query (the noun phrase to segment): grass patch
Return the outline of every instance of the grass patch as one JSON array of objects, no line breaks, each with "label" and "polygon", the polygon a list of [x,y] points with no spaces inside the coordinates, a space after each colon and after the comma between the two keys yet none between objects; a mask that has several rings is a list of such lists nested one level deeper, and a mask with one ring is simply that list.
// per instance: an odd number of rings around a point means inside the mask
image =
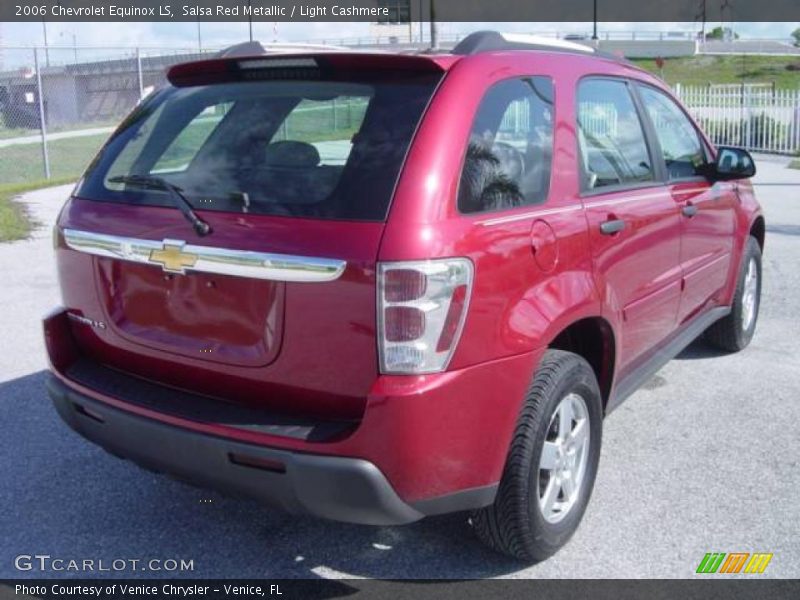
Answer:
[{"label": "grass patch", "polygon": [[[698,85],[742,83],[743,78],[746,83],[773,83],[777,89],[797,89],[800,85],[800,71],[787,68],[791,65],[800,65],[800,56],[773,56],[733,55],[729,56],[709,55],[699,55],[690,57],[668,58],[664,59],[663,77],[668,84]],[[653,59],[632,59],[634,63],[657,75],[661,74]]]},{"label": "grass patch", "polygon": [[789,164],[789,168],[797,169],[800,170],[800,159],[795,159]]},{"label": "grass patch", "polygon": [[[48,134],[98,128],[115,127],[121,118],[117,120],[93,121],[77,123],[72,123],[48,127]],[[19,137],[41,136],[39,128],[32,128],[14,127],[3,123],[3,119],[0,116],[0,140]]]},{"label": "grass patch", "polygon": [[[48,146],[51,169],[51,179],[78,178],[108,137],[107,133],[93,136],[79,137],[50,141]],[[40,143],[20,144],[0,148],[0,185],[20,184],[42,180],[44,175],[42,152]]]},{"label": "grass patch", "polygon": [[107,138],[107,134],[52,141],[48,144],[51,168],[51,180],[44,179],[43,161],[40,144],[22,144],[5,147],[0,147],[0,242],[4,242],[27,238],[34,224],[22,205],[13,201],[13,197],[28,191],[76,181]]},{"label": "grass patch", "polygon": [[7,242],[26,238],[35,224],[30,218],[23,205],[13,201],[14,197],[26,192],[42,188],[71,183],[76,178],[66,177],[61,179],[41,180],[22,184],[0,185],[0,242]]}]

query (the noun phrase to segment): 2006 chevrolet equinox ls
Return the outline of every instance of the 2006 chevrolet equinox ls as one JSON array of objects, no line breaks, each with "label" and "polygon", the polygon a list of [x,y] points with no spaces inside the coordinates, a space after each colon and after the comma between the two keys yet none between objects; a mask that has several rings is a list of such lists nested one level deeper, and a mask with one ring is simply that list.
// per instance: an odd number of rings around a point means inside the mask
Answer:
[{"label": "2006 chevrolet equinox ls", "polygon": [[282,508],[336,520],[377,525],[404,524],[435,514],[468,510],[477,535],[495,549],[528,561],[542,560],[567,542],[583,517],[597,473],[603,418],[699,334],[727,351],[741,351],[752,338],[758,316],[765,223],[749,182],[755,164],[745,150],[714,147],[662,81],[624,61],[581,45],[481,32],[468,36],[449,54],[309,53],[255,54],[233,49],[221,57],[172,67],[165,84],[128,115],[89,167],[60,214],[53,236],[64,304],[43,321],[52,372],[47,384],[60,416],[77,432],[116,455],[193,483],[251,497]]}]

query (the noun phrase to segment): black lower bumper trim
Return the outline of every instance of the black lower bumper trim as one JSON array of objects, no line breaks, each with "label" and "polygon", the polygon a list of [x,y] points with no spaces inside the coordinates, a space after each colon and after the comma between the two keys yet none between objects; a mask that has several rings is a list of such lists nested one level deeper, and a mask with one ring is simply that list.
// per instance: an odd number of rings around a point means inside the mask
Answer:
[{"label": "black lower bumper trim", "polygon": [[106,396],[120,399],[126,403],[191,421],[223,424],[229,427],[261,433],[310,441],[325,441],[345,434],[356,425],[351,421],[319,421],[284,416],[157,384],[108,367],[86,358],[79,358],[63,372],[68,379]]},{"label": "black lower bumper trim", "polygon": [[291,512],[308,514],[339,521],[375,525],[394,525],[414,522],[425,515],[404,502],[378,468],[370,462],[362,459],[296,453],[237,442],[168,425],[115,408],[79,393],[51,374],[47,382],[48,391],[60,416],[75,431],[114,454],[129,459],[149,469],[168,473],[197,485],[252,497]]}]

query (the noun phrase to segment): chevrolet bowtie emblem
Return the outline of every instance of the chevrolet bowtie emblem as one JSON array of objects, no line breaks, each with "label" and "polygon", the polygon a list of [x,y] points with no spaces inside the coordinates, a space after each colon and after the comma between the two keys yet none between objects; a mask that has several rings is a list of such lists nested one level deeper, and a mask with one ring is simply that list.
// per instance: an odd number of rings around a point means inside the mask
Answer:
[{"label": "chevrolet bowtie emblem", "polygon": [[186,243],[179,240],[163,240],[163,249],[151,250],[148,259],[151,263],[159,264],[165,272],[185,274],[185,269],[193,267],[196,263],[199,255],[182,251]]}]

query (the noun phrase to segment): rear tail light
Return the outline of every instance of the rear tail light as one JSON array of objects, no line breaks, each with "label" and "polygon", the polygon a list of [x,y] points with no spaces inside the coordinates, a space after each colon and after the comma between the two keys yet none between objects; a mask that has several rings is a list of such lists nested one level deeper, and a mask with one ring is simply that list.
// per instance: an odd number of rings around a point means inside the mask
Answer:
[{"label": "rear tail light", "polygon": [[465,257],[439,260],[386,263],[379,264],[378,279],[378,324],[380,369],[383,374],[414,374],[440,372],[446,369],[457,344],[466,317],[473,277],[473,264]]}]

